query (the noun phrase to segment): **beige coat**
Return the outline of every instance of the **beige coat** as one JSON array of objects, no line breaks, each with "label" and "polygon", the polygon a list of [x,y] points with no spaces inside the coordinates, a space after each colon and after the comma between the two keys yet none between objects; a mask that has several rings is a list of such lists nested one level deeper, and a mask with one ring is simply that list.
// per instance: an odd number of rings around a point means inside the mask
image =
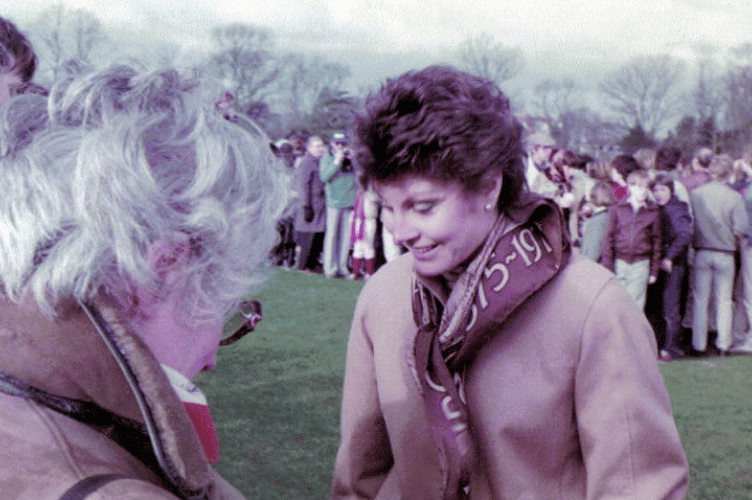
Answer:
[{"label": "beige coat", "polygon": [[[135,457],[99,431],[30,400],[0,392],[0,495],[3,500],[54,500],[80,479],[99,474],[119,473],[135,479],[113,481],[86,500],[177,499],[163,487],[162,480]],[[0,299],[0,370],[41,390],[59,396],[93,402],[110,411],[143,424],[144,420],[132,392],[114,359],[82,310],[75,308],[64,318],[55,321],[46,319],[34,305],[19,306]],[[193,488],[206,490],[211,500],[242,500],[242,496],[210,468],[189,418],[157,362],[148,349],[126,329],[111,323],[145,393],[159,429],[159,435],[178,476]]]},{"label": "beige coat", "polygon": [[[683,499],[688,484],[687,464],[671,413],[670,402],[657,366],[655,338],[646,320],[614,276],[600,266],[575,253],[569,266],[512,315],[497,336],[483,349],[464,375],[470,427],[475,447],[469,490],[470,500]],[[333,489],[334,499],[377,499],[438,500],[441,476],[436,450],[415,381],[406,362],[406,344],[416,332],[411,309],[412,256],[408,254],[384,267],[367,282],[357,302],[349,340],[342,407],[341,444],[336,460]]]}]

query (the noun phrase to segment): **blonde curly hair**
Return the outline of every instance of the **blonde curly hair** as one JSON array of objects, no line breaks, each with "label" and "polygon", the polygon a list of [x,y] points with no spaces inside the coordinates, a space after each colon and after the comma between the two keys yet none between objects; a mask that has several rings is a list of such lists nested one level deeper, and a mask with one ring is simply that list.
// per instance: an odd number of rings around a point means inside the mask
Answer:
[{"label": "blonde curly hair", "polygon": [[193,71],[183,74],[172,68],[140,74],[129,67],[119,66],[64,80],[54,86],[48,99],[35,95],[21,96],[9,101],[0,114],[0,182],[7,190],[0,200],[0,216],[5,219],[0,236],[0,279],[3,293],[15,302],[30,293],[44,310],[54,314],[59,305],[71,299],[87,301],[102,293],[126,303],[137,285],[160,293],[163,285],[147,261],[147,250],[157,239],[180,235],[190,241],[191,259],[183,273],[186,313],[195,319],[225,313],[261,279],[256,268],[265,261],[276,239],[275,223],[287,204],[288,180],[281,162],[271,153],[268,137],[255,125],[241,127],[226,120],[214,106],[224,90]]}]

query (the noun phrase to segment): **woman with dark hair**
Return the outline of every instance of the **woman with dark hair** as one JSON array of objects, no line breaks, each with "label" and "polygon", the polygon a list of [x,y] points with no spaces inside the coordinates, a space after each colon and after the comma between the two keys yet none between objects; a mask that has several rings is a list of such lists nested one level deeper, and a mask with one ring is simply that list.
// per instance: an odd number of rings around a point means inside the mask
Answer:
[{"label": "woman with dark hair", "polygon": [[489,81],[446,67],[432,67],[391,80],[369,99],[356,127],[358,163],[366,180],[380,198],[386,227],[409,252],[381,268],[365,285],[357,303],[349,339],[342,406],[341,443],[334,468],[333,499],[375,498],[394,499],[604,498],[683,499],[687,483],[687,464],[671,414],[670,403],[657,367],[655,339],[648,323],[612,274],[588,259],[571,252],[564,220],[554,201],[527,192],[523,178],[522,130],[504,94]]},{"label": "woman with dark hair", "polygon": [[656,176],[652,184],[652,191],[659,209],[662,236],[661,269],[656,286],[661,292],[660,309],[662,321],[654,321],[660,349],[659,359],[668,363],[681,355],[681,309],[682,287],[687,267],[688,250],[693,234],[692,220],[690,216],[688,204],[678,199],[674,192],[675,180],[670,176],[663,173]]},{"label": "woman with dark hair", "polygon": [[7,101],[11,96],[21,93],[19,89],[30,82],[36,69],[37,57],[30,43],[24,34],[11,22],[4,18],[0,17],[0,105]]}]

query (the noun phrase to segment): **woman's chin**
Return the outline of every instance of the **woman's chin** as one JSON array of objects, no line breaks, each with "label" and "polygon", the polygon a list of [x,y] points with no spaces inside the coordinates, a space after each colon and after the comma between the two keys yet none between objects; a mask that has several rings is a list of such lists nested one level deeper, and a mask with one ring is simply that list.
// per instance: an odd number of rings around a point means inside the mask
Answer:
[{"label": "woman's chin", "polygon": [[419,274],[429,277],[441,275],[451,270],[454,266],[450,265],[446,262],[443,262],[439,259],[415,259],[414,270]]}]

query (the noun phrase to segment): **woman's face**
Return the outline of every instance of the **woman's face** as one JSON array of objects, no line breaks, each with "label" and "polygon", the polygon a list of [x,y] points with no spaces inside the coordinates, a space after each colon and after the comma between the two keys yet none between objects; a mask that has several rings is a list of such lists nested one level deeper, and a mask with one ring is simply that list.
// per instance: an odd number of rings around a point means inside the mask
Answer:
[{"label": "woman's face", "polygon": [[216,354],[223,331],[225,309],[229,309],[230,304],[223,306],[217,303],[215,312],[202,318],[194,318],[186,309],[185,303],[191,295],[186,279],[183,274],[191,259],[190,241],[187,235],[179,234],[170,239],[161,238],[151,244],[146,258],[151,268],[159,277],[161,284],[160,290],[156,292],[146,286],[135,286],[136,310],[130,314],[129,321],[134,330],[145,342],[160,363],[170,366],[192,380],[200,371],[212,369],[216,363]]},{"label": "woman's face", "polygon": [[386,229],[393,235],[395,242],[407,248],[415,258],[415,271],[426,276],[435,276],[456,270],[469,261],[486,239],[498,215],[496,206],[501,186],[501,178],[494,179],[493,184],[479,193],[468,193],[457,183],[446,184],[416,176],[407,176],[393,182],[377,183],[375,188],[382,205],[382,219]]},{"label": "woman's face", "polygon": [[661,206],[666,205],[670,199],[672,195],[671,189],[667,186],[659,184],[655,184],[653,188],[653,194],[657,204]]},{"label": "woman's face", "polygon": [[216,364],[216,354],[223,331],[224,317],[219,315],[214,318],[197,321],[187,318],[181,303],[183,296],[178,290],[174,289],[166,296],[156,297],[144,306],[132,323],[134,329],[150,348],[160,363],[168,365],[177,370],[191,380],[200,372],[212,369]]}]

